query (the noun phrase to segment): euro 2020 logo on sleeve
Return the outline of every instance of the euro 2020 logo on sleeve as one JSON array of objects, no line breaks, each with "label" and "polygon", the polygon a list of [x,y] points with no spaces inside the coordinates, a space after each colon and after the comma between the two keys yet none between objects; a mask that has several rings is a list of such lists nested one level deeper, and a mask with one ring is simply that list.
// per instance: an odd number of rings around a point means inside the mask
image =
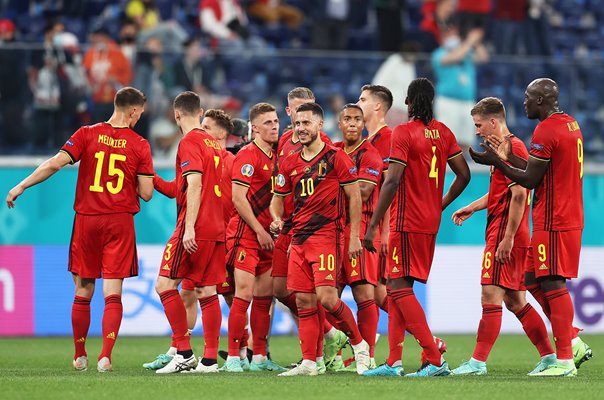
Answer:
[{"label": "euro 2020 logo on sleeve", "polygon": [[241,170],[241,174],[246,177],[250,177],[253,175],[254,171],[254,169],[252,165],[250,164],[246,164],[242,166]]}]

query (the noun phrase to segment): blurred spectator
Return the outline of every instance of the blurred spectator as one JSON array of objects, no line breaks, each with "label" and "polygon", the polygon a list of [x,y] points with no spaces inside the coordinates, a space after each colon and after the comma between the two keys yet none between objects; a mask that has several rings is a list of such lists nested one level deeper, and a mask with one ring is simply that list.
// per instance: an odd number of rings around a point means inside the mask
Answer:
[{"label": "blurred spectator", "polygon": [[407,89],[412,80],[416,78],[416,70],[415,63],[416,53],[419,52],[419,46],[413,42],[407,42],[400,46],[400,51],[390,56],[381,64],[372,81],[372,84],[385,86],[393,93],[393,102],[392,106],[386,115],[386,123],[390,126],[395,126],[407,120],[407,107],[405,104],[405,100],[407,93]]},{"label": "blurred spectator", "polygon": [[184,44],[183,53],[183,57],[178,61],[174,67],[175,85],[175,90],[191,90],[201,95],[210,92],[209,88],[212,82],[212,73],[211,62],[205,58],[208,54],[202,47],[199,39],[189,39]]},{"label": "blurred spectator", "polygon": [[494,13],[494,30],[493,41],[496,53],[506,55],[519,54],[523,43],[523,30],[527,14],[528,4],[528,0],[510,0],[502,1],[500,0],[496,2]]},{"label": "blurred spectator", "polygon": [[214,47],[242,47],[244,42],[251,36],[247,27],[248,22],[244,12],[237,0],[200,0],[199,6],[200,16],[200,23],[202,30],[209,34],[212,38]]},{"label": "blurred spectator", "polygon": [[2,138],[0,145],[5,146],[16,146],[24,144],[27,138],[24,134],[23,123],[23,105],[25,94],[23,88],[26,81],[24,55],[23,51],[13,46],[16,31],[14,23],[10,20],[1,18],[0,23],[0,138]]},{"label": "blurred spectator", "polygon": [[173,20],[162,21],[161,15],[156,5],[155,0],[131,0],[126,7],[126,17],[134,21],[138,28],[137,41],[138,45],[146,43],[149,38],[154,37],[160,38],[164,46],[172,51],[176,52],[180,51],[181,44],[188,38],[188,33],[180,25],[177,21]]},{"label": "blurred spectator", "polygon": [[249,15],[259,19],[268,24],[276,24],[282,21],[292,30],[297,30],[300,26],[304,18],[304,16],[301,10],[293,6],[286,4],[280,0],[255,0],[257,1],[252,1],[248,8]]},{"label": "blurred spectator", "polygon": [[233,127],[234,127],[232,132],[227,138],[227,142],[226,146],[229,151],[236,154],[240,148],[251,141],[251,130],[249,125],[247,121],[240,118],[232,118]]},{"label": "blurred spectator", "polygon": [[525,21],[525,31],[524,36],[526,41],[527,53],[531,55],[539,55],[548,56],[552,55],[552,42],[549,33],[549,26],[548,15],[551,10],[545,0],[529,0],[528,18]]},{"label": "blurred spectator", "polygon": [[130,65],[135,65],[135,60],[137,49],[137,37],[139,32],[138,28],[136,24],[133,20],[127,19],[122,23],[120,28],[119,35],[119,44],[122,52],[127,59],[130,63]]},{"label": "blurred spectator", "polygon": [[149,131],[149,137],[153,152],[153,156],[154,160],[163,160],[175,162],[179,143],[182,136],[180,131],[174,120],[174,114],[172,107],[168,106],[162,115],[152,121]]},{"label": "blurred spectator", "polygon": [[376,11],[377,23],[378,48],[380,51],[395,52],[399,50],[403,40],[402,10],[403,11],[405,0],[372,0]]},{"label": "blurred spectator", "polygon": [[457,22],[459,30],[459,34],[462,40],[465,40],[469,32],[474,29],[480,29],[484,31],[490,17],[489,15],[491,11],[491,0],[458,0],[457,9]]},{"label": "blurred spectator", "polygon": [[330,95],[328,101],[328,107],[325,108],[324,122],[322,131],[329,136],[333,142],[343,140],[340,136],[340,131],[338,128],[339,113],[343,108],[346,102],[342,95],[338,93],[333,93],[335,94]]},{"label": "blurred spectator", "polygon": [[462,42],[455,27],[451,27],[443,33],[443,45],[432,54],[432,66],[434,70],[436,80],[435,117],[449,127],[455,135],[460,146],[464,151],[475,142],[475,131],[470,112],[476,101],[476,71],[475,62],[487,62],[488,54],[481,43],[483,36],[482,28],[471,30],[465,40]]},{"label": "blurred spectator", "polygon": [[156,27],[161,20],[161,16],[157,8],[154,0],[130,0],[127,5],[125,11],[126,16],[135,22],[138,26],[138,28],[142,30]]},{"label": "blurred spectator", "polygon": [[455,12],[455,0],[428,0],[423,3],[422,10],[423,19],[420,25],[420,37],[422,45],[422,50],[426,52],[431,52],[437,48],[442,44],[441,31],[447,29]]},{"label": "blurred spectator", "polygon": [[308,2],[312,4],[313,16],[311,47],[315,49],[329,49],[342,50],[346,49],[348,41],[348,29],[350,13],[350,0],[313,0]]},{"label": "blurred spectator", "polygon": [[90,46],[84,57],[84,65],[88,73],[90,83],[92,90],[92,99],[94,103],[93,115],[92,119],[95,121],[102,121],[110,117],[113,109],[113,99],[116,92],[123,86],[130,84],[132,77],[132,70],[129,62],[122,52],[120,48],[111,38],[107,30],[101,27],[95,30],[90,36]]}]

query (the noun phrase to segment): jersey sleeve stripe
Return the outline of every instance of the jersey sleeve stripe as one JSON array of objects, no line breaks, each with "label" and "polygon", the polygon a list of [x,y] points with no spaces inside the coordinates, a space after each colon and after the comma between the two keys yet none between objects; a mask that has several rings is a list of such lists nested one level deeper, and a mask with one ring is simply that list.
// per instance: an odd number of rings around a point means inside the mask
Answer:
[{"label": "jersey sleeve stripe", "polygon": [[515,182],[510,182],[512,183],[508,184],[508,188],[512,188],[510,187],[514,186],[518,184]]},{"label": "jersey sleeve stripe", "polygon": [[148,177],[154,178],[154,174],[152,173],[137,173],[137,176]]},{"label": "jersey sleeve stripe", "polygon": [[74,164],[76,162],[75,159],[67,150],[62,149],[60,150],[59,151],[65,154],[69,157],[71,161],[70,164]]},{"label": "jersey sleeve stripe", "polygon": [[407,162],[403,160],[401,160],[394,158],[391,157],[390,159],[390,163],[397,163],[402,165],[405,166],[407,165]]},{"label": "jersey sleeve stripe", "polygon": [[450,160],[459,156],[462,154],[462,151],[460,151],[456,153],[450,156],[449,156],[447,160]]},{"label": "jersey sleeve stripe", "polygon": [[280,192],[276,190],[273,193],[278,196],[283,197],[290,195],[292,193],[291,191],[287,192]]},{"label": "jersey sleeve stripe", "polygon": [[197,170],[188,170],[190,171],[183,172],[182,175],[184,177],[191,174],[202,174],[202,172]]},{"label": "jersey sleeve stripe", "polygon": [[363,182],[375,185],[377,185],[377,182],[366,179],[360,178],[356,181],[361,182]]},{"label": "jersey sleeve stripe", "polygon": [[541,161],[545,161],[547,162],[551,160],[550,158],[545,158],[536,156],[532,154],[529,154],[529,156],[536,159]]},{"label": "jersey sleeve stripe", "polygon": [[237,184],[241,186],[248,187],[248,188],[252,186],[251,185],[245,182],[239,180],[233,179],[232,178],[232,183],[233,183]]},{"label": "jersey sleeve stripe", "polygon": [[356,179],[353,180],[339,183],[341,184],[339,185],[341,186],[345,186],[353,184],[359,181]]}]

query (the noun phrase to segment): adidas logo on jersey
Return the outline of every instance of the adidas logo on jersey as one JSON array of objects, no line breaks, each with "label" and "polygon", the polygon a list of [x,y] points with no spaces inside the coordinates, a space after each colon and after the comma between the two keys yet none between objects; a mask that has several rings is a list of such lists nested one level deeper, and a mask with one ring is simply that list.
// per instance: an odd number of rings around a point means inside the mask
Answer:
[{"label": "adidas logo on jersey", "polygon": [[170,270],[170,266],[167,264],[165,264],[162,268],[162,270],[170,271],[168,270]]},{"label": "adidas logo on jersey", "polygon": [[223,282],[225,283],[222,283],[222,287],[229,287],[230,286],[227,282]]},{"label": "adidas logo on jersey", "polygon": [[394,267],[393,267],[392,271],[393,273],[397,273],[400,272],[398,268],[396,266]]},{"label": "adidas logo on jersey", "polygon": [[325,280],[328,280],[333,281],[334,279],[332,275],[333,274],[330,274],[326,276]]},{"label": "adidas logo on jersey", "polygon": [[354,269],[350,275],[352,277],[358,276],[357,270],[356,272]]},{"label": "adidas logo on jersey", "polygon": [[105,337],[108,339],[116,340],[115,339],[116,337],[115,332],[111,332]]},{"label": "adidas logo on jersey", "polygon": [[488,272],[484,272],[486,273],[481,277],[488,279],[490,278],[490,276]]},{"label": "adidas logo on jersey", "polygon": [[269,168],[267,164],[266,163],[263,167],[263,170],[269,170]]},{"label": "adidas logo on jersey", "polygon": [[540,265],[539,270],[546,270],[548,269],[547,265],[543,264],[541,264],[541,267]]},{"label": "adidas logo on jersey", "polygon": [[296,170],[292,170],[294,171],[290,173],[290,176],[294,176],[297,175],[297,171]]},{"label": "adidas logo on jersey", "polygon": [[283,156],[284,155],[284,151],[282,149],[279,155],[279,156]]}]

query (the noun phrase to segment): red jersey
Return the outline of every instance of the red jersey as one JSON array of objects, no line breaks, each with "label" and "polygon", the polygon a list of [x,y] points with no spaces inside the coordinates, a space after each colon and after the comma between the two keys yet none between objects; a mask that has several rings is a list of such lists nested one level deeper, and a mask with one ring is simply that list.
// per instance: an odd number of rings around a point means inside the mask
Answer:
[{"label": "red jersey", "polygon": [[[263,227],[268,231],[272,220],[270,214],[269,208],[273,193],[274,172],[276,168],[276,155],[272,152],[267,154],[253,141],[241,149],[235,157],[232,169],[232,182],[235,184],[248,187],[247,197],[255,216]],[[235,213],[228,226],[227,233],[227,238],[245,238],[250,240],[257,241],[257,236],[238,213]]]},{"label": "red jersey", "polygon": [[226,150],[223,150],[223,171],[221,181],[221,186],[223,206],[225,222],[225,227],[227,226],[231,218],[236,212],[232,200],[232,174],[233,166],[235,155]]},{"label": "red jersey", "polygon": [[223,204],[221,188],[222,164],[222,149],[220,145],[212,136],[200,129],[193,129],[180,140],[176,160],[176,184],[177,190],[176,195],[178,220],[176,230],[184,229],[187,201],[187,175],[196,173],[202,174],[201,201],[198,216],[195,225],[195,240],[202,240],[224,242],[225,238],[225,229],[223,211]]},{"label": "red jersey", "polygon": [[[491,173],[488,197],[487,212],[486,243],[496,246],[503,240],[507,226],[512,195],[510,187],[517,184],[508,178],[498,169],[491,168]],[[514,247],[530,247],[529,218],[529,202],[526,201],[523,217],[514,238]],[[512,152],[517,156],[524,159],[528,159],[528,152],[523,142],[517,138],[511,135]],[[531,191],[526,190],[529,196]]]},{"label": "red jersey", "polygon": [[579,125],[575,119],[566,114],[560,112],[552,115],[538,124],[534,131],[530,148],[530,157],[549,162],[548,166],[542,181],[535,189],[534,193],[532,214],[533,222],[533,231],[561,231],[583,229],[584,225],[584,217],[582,189],[583,165],[583,138]]},{"label": "red jersey", "polygon": [[462,11],[475,13],[486,14],[490,13],[491,7],[491,0],[459,0],[458,2],[457,11]]},{"label": "red jersey", "polygon": [[[357,169],[358,182],[366,182],[377,186],[381,180],[381,170],[383,163],[379,152],[368,142],[364,139],[351,152],[347,153],[344,149],[344,142],[336,142],[335,146],[343,149],[346,154],[351,158]],[[362,215],[362,225],[367,228],[373,214],[379,195],[379,189],[376,187],[367,201],[363,202]],[[347,218],[347,223],[344,236],[349,237],[349,222]]]},{"label": "red jersey", "polygon": [[392,130],[386,125],[384,125],[375,133],[369,136],[368,136],[367,140],[377,149],[382,159],[383,165],[382,171],[386,171],[388,170],[390,154],[391,150],[391,140]]},{"label": "red jersey", "polygon": [[89,126],[84,126],[77,130],[63,146],[60,151],[68,155],[72,164],[80,161],[74,206],[76,213],[86,215],[94,215],[120,213],[130,213],[134,214],[140,211],[140,205],[137,192],[138,176],[146,176],[153,177],[154,173],[150,147],[147,141],[132,130],[126,127],[114,127],[104,122]]},{"label": "red jersey", "polygon": [[303,244],[310,236],[330,231],[342,231],[345,205],[345,194],[340,187],[357,182],[357,169],[351,159],[343,151],[329,144],[324,144],[322,150],[310,160],[305,160],[300,152],[290,155],[281,162],[279,168],[279,174],[276,179],[275,194],[282,196],[286,196],[294,192],[294,210],[292,219],[293,225],[292,231],[293,235],[292,244]]},{"label": "red jersey", "polygon": [[462,154],[454,135],[446,125],[434,119],[426,126],[422,121],[415,119],[409,122],[398,125],[392,133],[392,146],[390,162],[404,165],[405,169],[397,192],[391,207],[391,231],[436,234],[441,220],[442,210],[442,199],[445,173],[448,160]]},{"label": "red jersey", "polygon": [[[299,141],[293,142],[293,135],[294,131],[290,129],[281,136],[278,143],[277,153],[280,161],[281,160],[294,153],[301,151],[302,145]],[[293,196],[287,196],[284,200],[284,212],[283,217],[284,225],[281,234],[287,234],[291,229],[291,218],[290,218],[294,208],[294,203]],[[321,140],[325,143],[332,144],[331,140],[324,132],[320,132]]]}]

